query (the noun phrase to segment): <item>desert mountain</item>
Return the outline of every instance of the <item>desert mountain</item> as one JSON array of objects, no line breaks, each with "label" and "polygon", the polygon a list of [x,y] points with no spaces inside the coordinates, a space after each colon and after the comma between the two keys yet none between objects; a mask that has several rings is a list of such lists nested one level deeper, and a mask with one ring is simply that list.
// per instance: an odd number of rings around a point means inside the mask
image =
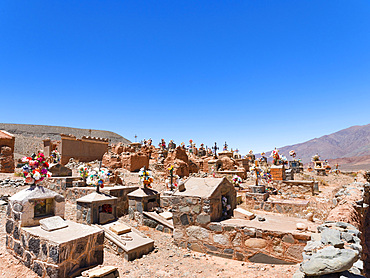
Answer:
[{"label": "desert mountain", "polygon": [[42,140],[48,138],[55,140],[60,140],[60,133],[71,134],[79,138],[83,136],[90,136],[95,137],[106,138],[110,139],[110,143],[115,143],[122,142],[127,145],[130,141],[118,134],[110,131],[88,129],[84,129],[68,127],[53,126],[39,125],[17,124],[12,124],[0,123],[0,130],[5,130],[15,135],[15,153],[16,157],[22,155],[29,154],[38,150],[42,147]]},{"label": "desert mountain", "polygon": [[303,163],[306,163],[310,161],[312,156],[318,153],[322,159],[334,159],[348,157],[361,157],[370,155],[370,124],[360,126],[353,126],[328,135],[323,136],[319,138],[315,138],[306,142],[298,144],[283,147],[279,149],[282,154],[289,157],[289,150],[295,150],[297,154],[297,157],[302,159]]}]

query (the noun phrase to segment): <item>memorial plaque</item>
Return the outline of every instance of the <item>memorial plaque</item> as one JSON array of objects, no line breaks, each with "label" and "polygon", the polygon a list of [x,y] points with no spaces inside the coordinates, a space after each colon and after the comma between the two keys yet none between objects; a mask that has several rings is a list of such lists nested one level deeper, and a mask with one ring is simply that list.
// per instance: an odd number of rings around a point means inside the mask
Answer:
[{"label": "memorial plaque", "polygon": [[52,231],[68,227],[68,224],[59,216],[52,216],[54,217],[49,217],[41,220],[39,221],[40,225],[41,228],[47,231]]}]

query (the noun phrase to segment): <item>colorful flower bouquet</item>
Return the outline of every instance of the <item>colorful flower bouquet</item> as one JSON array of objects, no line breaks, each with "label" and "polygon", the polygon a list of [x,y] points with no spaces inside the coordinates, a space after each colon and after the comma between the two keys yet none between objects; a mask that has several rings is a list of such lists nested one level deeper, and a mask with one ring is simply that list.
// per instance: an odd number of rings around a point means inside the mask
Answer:
[{"label": "colorful flower bouquet", "polygon": [[139,174],[140,182],[145,186],[143,187],[147,187],[151,188],[151,183],[152,185],[154,178],[153,180],[152,172],[149,170],[145,169],[145,167],[144,167],[140,169]]},{"label": "colorful flower bouquet", "polygon": [[51,154],[51,157],[53,161],[53,163],[60,163],[61,158],[60,154],[57,150],[53,150]]},{"label": "colorful flower bouquet", "polygon": [[296,156],[296,152],[293,150],[292,149],[289,153],[289,155],[293,157],[293,160]]},{"label": "colorful flower bouquet", "polygon": [[242,180],[238,175],[234,175],[232,179],[232,181],[233,185],[239,187],[240,185],[241,182],[242,184]]},{"label": "colorful flower bouquet", "polygon": [[77,169],[79,169],[79,173],[81,177],[85,180],[88,177],[89,173],[89,167],[88,169],[87,165],[83,164]]},{"label": "colorful flower bouquet", "polygon": [[45,177],[50,177],[52,173],[48,172],[49,166],[49,165],[43,153],[41,152],[36,155],[37,154],[33,154],[29,157],[24,157],[23,156],[22,161],[25,165],[23,167],[23,177],[25,178],[25,182],[32,185],[34,184],[38,184],[42,181],[43,181]]},{"label": "colorful flower bouquet", "polygon": [[107,182],[111,173],[109,173],[107,169],[103,168],[99,169],[100,168],[94,168],[88,172],[88,177],[87,175],[86,183],[89,185],[98,186],[101,188],[105,187],[104,186],[104,182]]}]

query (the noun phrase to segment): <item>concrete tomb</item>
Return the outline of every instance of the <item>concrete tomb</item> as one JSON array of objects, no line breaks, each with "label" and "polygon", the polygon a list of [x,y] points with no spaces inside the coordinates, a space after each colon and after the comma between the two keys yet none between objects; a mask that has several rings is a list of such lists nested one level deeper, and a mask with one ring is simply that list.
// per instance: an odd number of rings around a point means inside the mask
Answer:
[{"label": "concrete tomb", "polygon": [[159,207],[160,201],[160,194],[156,191],[149,188],[140,188],[128,194],[129,204],[129,208],[133,210],[134,211],[139,211],[137,212],[143,213],[143,211],[152,211],[154,208]]}]

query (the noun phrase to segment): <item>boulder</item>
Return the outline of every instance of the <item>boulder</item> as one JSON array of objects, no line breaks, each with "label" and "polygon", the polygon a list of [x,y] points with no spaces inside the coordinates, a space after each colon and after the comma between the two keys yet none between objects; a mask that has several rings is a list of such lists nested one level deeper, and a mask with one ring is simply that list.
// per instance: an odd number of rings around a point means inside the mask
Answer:
[{"label": "boulder", "polygon": [[353,250],[347,249],[341,249],[330,246],[318,251],[312,255],[310,259],[302,262],[300,269],[304,273],[309,276],[316,276],[334,273],[338,272],[342,272],[350,269],[357,260],[359,256],[359,253]]}]

